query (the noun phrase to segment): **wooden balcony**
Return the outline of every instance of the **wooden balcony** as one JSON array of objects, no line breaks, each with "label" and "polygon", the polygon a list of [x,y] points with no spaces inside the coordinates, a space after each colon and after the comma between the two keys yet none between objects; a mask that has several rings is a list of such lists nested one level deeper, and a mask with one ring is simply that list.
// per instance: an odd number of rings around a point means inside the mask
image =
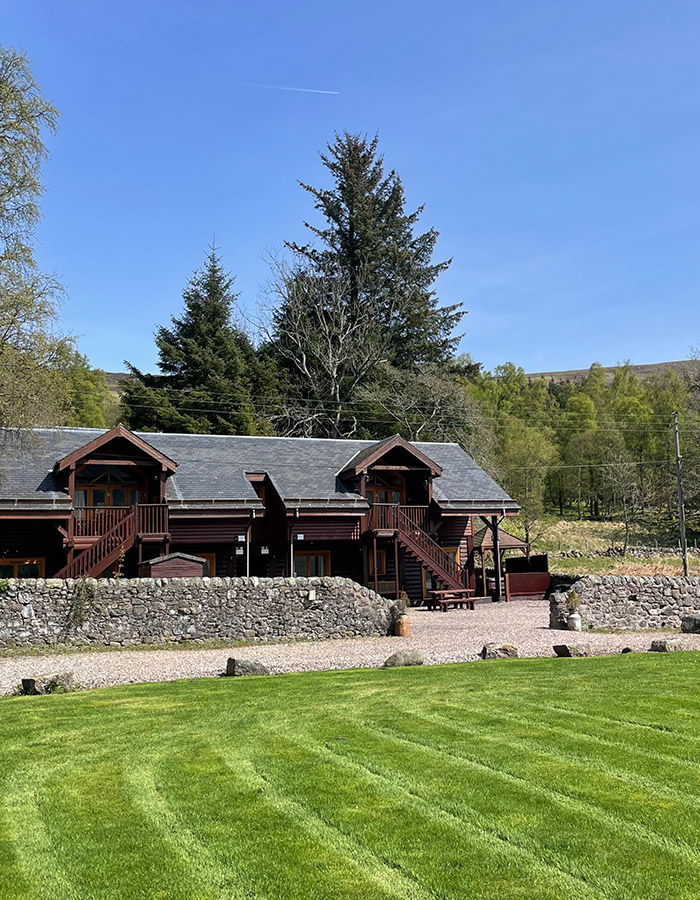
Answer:
[{"label": "wooden balcony", "polygon": [[409,506],[397,504],[379,504],[372,505],[368,518],[368,528],[373,531],[380,532],[396,532],[399,527],[399,518],[402,513],[416,528],[426,532],[429,530],[429,506]]},{"label": "wooden balcony", "polygon": [[[73,511],[68,528],[67,545],[78,547],[88,547],[112,529],[130,513],[132,507],[77,507]],[[167,539],[169,527],[168,520],[168,508],[166,504],[138,504],[134,507],[136,515],[136,530],[138,539],[144,541],[161,541]]]}]

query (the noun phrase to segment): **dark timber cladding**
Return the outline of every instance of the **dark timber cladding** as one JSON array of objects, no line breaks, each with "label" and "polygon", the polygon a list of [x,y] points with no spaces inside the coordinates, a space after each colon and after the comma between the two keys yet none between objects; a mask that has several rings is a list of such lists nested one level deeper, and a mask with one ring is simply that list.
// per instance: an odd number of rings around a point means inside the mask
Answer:
[{"label": "dark timber cladding", "polygon": [[[174,568],[196,567],[187,557],[197,556],[211,575],[345,575],[393,596],[404,589],[415,602],[432,588],[478,587],[473,555],[474,518],[488,524],[495,549],[503,517],[517,513],[518,505],[456,444],[408,442],[396,434],[380,442],[266,437],[133,433],[121,425],[108,431],[66,428],[4,433],[0,454],[0,577],[108,575],[116,568],[131,575],[151,560],[151,571],[164,571],[155,559],[172,556]],[[500,552],[494,552],[496,593],[501,594]]]}]

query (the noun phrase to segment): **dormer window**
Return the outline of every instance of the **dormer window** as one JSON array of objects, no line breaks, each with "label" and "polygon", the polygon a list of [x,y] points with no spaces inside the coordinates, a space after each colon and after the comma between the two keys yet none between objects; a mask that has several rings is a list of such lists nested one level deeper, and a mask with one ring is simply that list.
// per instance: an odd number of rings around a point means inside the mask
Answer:
[{"label": "dormer window", "polygon": [[108,465],[87,465],[76,467],[75,507],[127,507],[141,502],[146,495],[146,475],[134,468],[127,470]]}]

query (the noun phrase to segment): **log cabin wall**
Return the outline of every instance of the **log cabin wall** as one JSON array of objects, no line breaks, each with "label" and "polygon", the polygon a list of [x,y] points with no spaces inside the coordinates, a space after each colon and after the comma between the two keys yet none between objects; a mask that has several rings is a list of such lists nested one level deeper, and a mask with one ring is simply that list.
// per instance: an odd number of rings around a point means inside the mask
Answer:
[{"label": "log cabin wall", "polygon": [[0,559],[36,558],[45,560],[45,576],[50,577],[65,564],[66,552],[63,547],[63,538],[55,525],[61,524],[66,528],[66,520],[56,523],[38,520],[0,519]]},{"label": "log cabin wall", "polygon": [[423,600],[423,584],[422,567],[420,563],[400,548],[400,566],[403,570],[403,587],[410,600],[412,605],[420,605]]},{"label": "log cabin wall", "polygon": [[249,517],[231,518],[216,517],[207,518],[203,517],[183,518],[171,514],[170,523],[171,544],[187,544],[226,544],[230,545],[238,541],[239,535],[245,535],[249,522]]},{"label": "log cabin wall", "polygon": [[459,547],[459,560],[461,565],[466,567],[469,556],[469,540],[473,535],[473,522],[471,516],[443,516],[442,524],[437,534],[439,543],[443,546],[450,547]]},{"label": "log cabin wall", "polygon": [[304,541],[359,541],[361,536],[361,516],[330,516],[308,517],[304,516],[294,520],[292,531],[293,536],[304,534]]}]

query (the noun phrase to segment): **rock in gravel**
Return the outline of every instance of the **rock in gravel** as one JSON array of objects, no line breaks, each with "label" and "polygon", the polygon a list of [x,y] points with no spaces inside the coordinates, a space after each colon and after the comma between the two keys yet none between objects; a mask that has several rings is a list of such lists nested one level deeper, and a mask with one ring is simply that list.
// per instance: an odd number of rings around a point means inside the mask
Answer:
[{"label": "rock in gravel", "polygon": [[489,642],[484,645],[481,651],[480,655],[482,659],[518,658],[519,655],[517,647],[512,644],[508,643]]},{"label": "rock in gravel", "polygon": [[624,647],[620,652],[621,654],[625,654],[634,652],[632,648],[630,647]]},{"label": "rock in gravel", "polygon": [[56,693],[65,693],[73,691],[77,689],[72,672],[64,672],[41,675],[29,678],[23,678],[21,682],[21,690],[24,695],[42,695]]},{"label": "rock in gravel", "polygon": [[700,633],[700,615],[690,615],[682,617],[681,621],[681,631],[685,633]]},{"label": "rock in gravel", "polygon": [[423,654],[416,650],[401,650],[387,658],[383,664],[383,668],[410,666],[416,666],[423,665],[424,661]]},{"label": "rock in gravel", "polygon": [[680,639],[676,638],[672,638],[670,639],[656,639],[651,642],[650,652],[672,652],[682,650],[682,645]]},{"label": "rock in gravel", "polygon": [[586,657],[590,655],[590,645],[586,644],[559,644],[553,645],[553,649],[557,657],[565,657],[569,658],[578,657]]},{"label": "rock in gravel", "polygon": [[227,660],[226,675],[229,676],[269,675],[270,671],[266,666],[258,661],[231,657]]}]

